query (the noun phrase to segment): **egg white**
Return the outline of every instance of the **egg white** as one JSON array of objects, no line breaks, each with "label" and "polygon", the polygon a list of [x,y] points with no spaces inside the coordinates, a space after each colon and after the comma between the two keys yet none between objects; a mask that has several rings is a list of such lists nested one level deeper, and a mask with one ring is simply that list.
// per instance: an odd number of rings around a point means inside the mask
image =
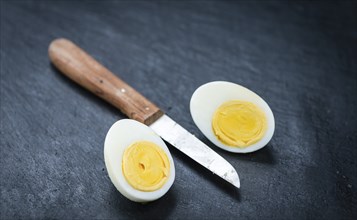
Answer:
[{"label": "egg white", "polygon": [[[202,133],[213,143],[224,150],[236,153],[247,153],[259,150],[265,146],[271,139],[274,133],[275,127],[275,123],[274,116],[269,106],[262,98],[252,91],[244,87],[234,83],[222,81],[215,81],[203,85],[196,89],[191,98],[190,105],[190,110],[193,120]],[[267,130],[263,137],[257,142],[244,148],[234,147],[223,144],[215,135],[212,128],[212,121],[213,115],[217,108],[224,103],[231,100],[239,100],[251,102],[261,108],[265,114],[267,119]]]},{"label": "egg white", "polygon": [[[124,119],[118,121],[111,126],[106,136],[104,146],[104,154],[105,164],[111,181],[120,193],[130,200],[137,202],[147,202],[155,200],[161,197],[169,190],[173,183],[175,178],[175,169],[172,157],[167,147],[160,137],[152,130],[147,126],[134,120],[128,119]],[[158,190],[151,192],[145,192],[134,189],[126,180],[122,171],[122,160],[125,149],[133,143],[137,141],[145,141],[151,141],[163,149],[167,156],[170,164],[170,172],[169,177],[165,184]]]}]

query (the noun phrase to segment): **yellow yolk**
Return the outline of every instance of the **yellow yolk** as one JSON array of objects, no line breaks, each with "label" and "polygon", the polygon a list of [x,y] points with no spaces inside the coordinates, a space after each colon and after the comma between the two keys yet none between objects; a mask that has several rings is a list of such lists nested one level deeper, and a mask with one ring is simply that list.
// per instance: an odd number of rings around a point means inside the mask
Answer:
[{"label": "yellow yolk", "polygon": [[165,152],[159,146],[154,143],[146,141],[140,141],[132,144],[126,149],[123,155],[122,166],[122,170],[125,178],[130,185],[135,189],[146,192],[150,191],[154,191],[160,189],[168,179],[169,174],[170,170],[170,166],[168,158]]},{"label": "yellow yolk", "polygon": [[244,148],[255,143],[261,139],[264,135],[266,131],[267,127],[267,120],[265,115],[261,109],[257,106],[250,102],[236,100],[232,100],[224,103],[214,113],[212,122],[212,126],[214,133],[219,140],[224,144],[229,146],[236,147]]}]

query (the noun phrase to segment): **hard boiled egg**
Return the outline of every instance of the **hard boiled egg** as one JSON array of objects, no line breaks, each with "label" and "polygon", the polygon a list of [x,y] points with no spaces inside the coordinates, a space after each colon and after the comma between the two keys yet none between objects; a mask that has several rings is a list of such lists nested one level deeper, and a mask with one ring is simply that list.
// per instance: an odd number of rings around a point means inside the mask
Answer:
[{"label": "hard boiled egg", "polygon": [[155,200],[163,196],[169,190],[173,183],[175,178],[175,169],[172,157],[167,147],[160,137],[156,134],[147,126],[134,120],[128,119],[124,119],[118,121],[112,125],[106,136],[104,146],[104,155],[105,163],[110,179],[119,192],[130,200],[137,202],[147,202]]},{"label": "hard boiled egg", "polygon": [[246,153],[258,150],[265,146],[271,139],[273,135],[275,127],[275,123],[273,114],[267,103],[259,95],[244,87],[233,83],[221,81],[215,81],[200,86],[193,94],[190,103],[190,109],[192,117],[196,125],[207,138],[217,146],[228,151],[238,153]]}]

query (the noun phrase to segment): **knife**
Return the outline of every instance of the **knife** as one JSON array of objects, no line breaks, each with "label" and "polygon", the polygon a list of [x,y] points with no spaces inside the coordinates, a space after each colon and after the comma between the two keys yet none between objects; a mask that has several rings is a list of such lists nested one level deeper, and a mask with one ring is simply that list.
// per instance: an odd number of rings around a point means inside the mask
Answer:
[{"label": "knife", "polygon": [[240,184],[239,176],[231,164],[169,117],[160,109],[115,75],[80,48],[72,42],[63,38],[53,40],[48,49],[50,60],[63,74],[119,109],[119,110],[130,118],[138,121],[147,125],[166,141],[200,164],[236,187],[239,188]]}]

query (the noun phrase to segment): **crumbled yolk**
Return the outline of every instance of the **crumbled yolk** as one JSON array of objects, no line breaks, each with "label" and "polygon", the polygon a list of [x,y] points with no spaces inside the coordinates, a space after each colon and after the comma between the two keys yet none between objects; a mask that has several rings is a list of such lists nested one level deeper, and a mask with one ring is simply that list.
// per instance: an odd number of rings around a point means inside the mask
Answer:
[{"label": "crumbled yolk", "polygon": [[170,166],[168,158],[166,154],[159,146],[154,143],[146,141],[139,141],[132,144],[124,151],[122,163],[122,170],[125,178],[130,185],[135,189],[146,192],[153,191],[160,189],[168,179],[169,174],[170,170]]},{"label": "crumbled yolk", "polygon": [[264,135],[266,131],[267,127],[267,120],[265,115],[263,111],[257,106],[250,102],[237,100],[233,100],[224,103],[216,110],[213,116],[212,125],[213,131],[216,136],[223,144],[234,147],[244,148],[249,146],[255,143],[261,139]]}]

